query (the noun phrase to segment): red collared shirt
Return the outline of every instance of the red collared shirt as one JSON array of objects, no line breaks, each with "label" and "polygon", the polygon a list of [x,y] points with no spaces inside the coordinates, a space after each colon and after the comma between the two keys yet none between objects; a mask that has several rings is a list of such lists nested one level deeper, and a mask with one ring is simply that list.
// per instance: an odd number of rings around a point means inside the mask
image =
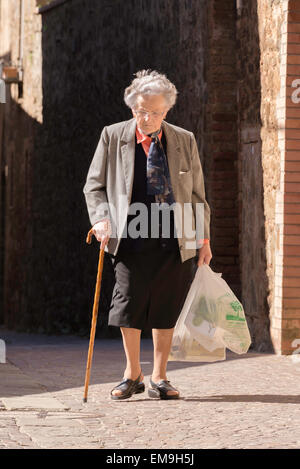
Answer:
[{"label": "red collared shirt", "polygon": [[[144,134],[136,127],[136,131],[137,143],[142,143],[143,148],[145,152],[146,156],[148,156],[151,143],[151,136]],[[158,136],[161,141],[162,136],[162,129]]]}]

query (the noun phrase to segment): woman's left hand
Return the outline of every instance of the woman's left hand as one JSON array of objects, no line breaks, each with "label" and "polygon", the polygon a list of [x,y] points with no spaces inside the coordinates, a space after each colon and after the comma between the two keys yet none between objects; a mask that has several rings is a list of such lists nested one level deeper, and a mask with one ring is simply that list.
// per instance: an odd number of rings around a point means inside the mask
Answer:
[{"label": "woman's left hand", "polygon": [[212,253],[209,244],[205,244],[199,249],[198,266],[204,265],[202,264],[204,263],[208,265],[209,265],[210,261],[212,258]]}]

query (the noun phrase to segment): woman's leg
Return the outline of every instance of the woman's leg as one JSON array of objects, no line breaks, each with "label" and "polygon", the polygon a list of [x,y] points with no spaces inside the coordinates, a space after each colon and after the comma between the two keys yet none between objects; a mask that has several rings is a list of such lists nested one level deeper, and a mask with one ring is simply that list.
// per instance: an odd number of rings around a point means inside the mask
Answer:
[{"label": "woman's leg", "polygon": [[[140,344],[141,330],[132,328],[121,327],[121,331],[123,340],[123,344],[127,362],[126,367],[124,374],[124,377],[128,379],[136,380],[141,373],[140,358]],[[111,393],[117,396],[123,393],[119,390],[115,390]],[[143,380],[143,375],[141,375],[141,383]]]},{"label": "woman's leg", "polygon": [[[152,380],[155,384],[161,380],[167,380],[166,372],[168,359],[169,354],[171,346],[174,328],[170,329],[154,329],[152,330],[154,350],[154,364],[152,376]],[[169,395],[175,395],[179,392],[169,390],[167,393]]]}]

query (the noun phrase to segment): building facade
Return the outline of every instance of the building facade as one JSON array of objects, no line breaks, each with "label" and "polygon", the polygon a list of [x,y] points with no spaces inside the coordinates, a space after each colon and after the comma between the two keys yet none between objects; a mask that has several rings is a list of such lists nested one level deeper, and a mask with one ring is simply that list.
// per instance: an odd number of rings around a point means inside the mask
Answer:
[{"label": "building facade", "polygon": [[[300,336],[300,0],[148,0],[135,1],[83,0],[0,0],[0,55],[7,102],[0,103],[1,227],[0,293],[2,306],[0,321],[8,327],[46,332],[84,332],[88,329],[96,275],[97,245],[86,246],[85,238],[89,223],[82,191],[87,171],[103,126],[130,118],[130,112],[123,102],[123,92],[137,70],[144,68],[157,69],[167,74],[179,90],[178,101],[167,120],[195,133],[205,177],[206,191],[212,214],[211,222],[212,270],[220,272],[243,304],[255,350],[294,353]],[[113,283],[112,268],[106,258],[100,306],[99,328],[106,336],[112,333],[105,324]]]}]

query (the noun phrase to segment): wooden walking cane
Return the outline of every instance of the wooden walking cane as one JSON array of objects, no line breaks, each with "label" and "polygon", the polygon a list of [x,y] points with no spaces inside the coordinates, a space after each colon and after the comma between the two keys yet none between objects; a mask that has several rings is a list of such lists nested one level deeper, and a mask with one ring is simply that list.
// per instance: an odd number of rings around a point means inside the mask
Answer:
[{"label": "wooden walking cane", "polygon": [[[104,247],[102,247],[102,243],[100,243],[99,258],[98,264],[98,268],[95,292],[94,299],[91,328],[90,334],[90,338],[87,362],[86,371],[85,382],[83,403],[87,402],[88,389],[90,377],[91,366],[93,354],[95,334],[98,314],[98,310],[100,294],[102,274],[103,269],[104,257]],[[87,244],[91,244],[92,236],[92,228],[88,233],[86,240]]]}]

